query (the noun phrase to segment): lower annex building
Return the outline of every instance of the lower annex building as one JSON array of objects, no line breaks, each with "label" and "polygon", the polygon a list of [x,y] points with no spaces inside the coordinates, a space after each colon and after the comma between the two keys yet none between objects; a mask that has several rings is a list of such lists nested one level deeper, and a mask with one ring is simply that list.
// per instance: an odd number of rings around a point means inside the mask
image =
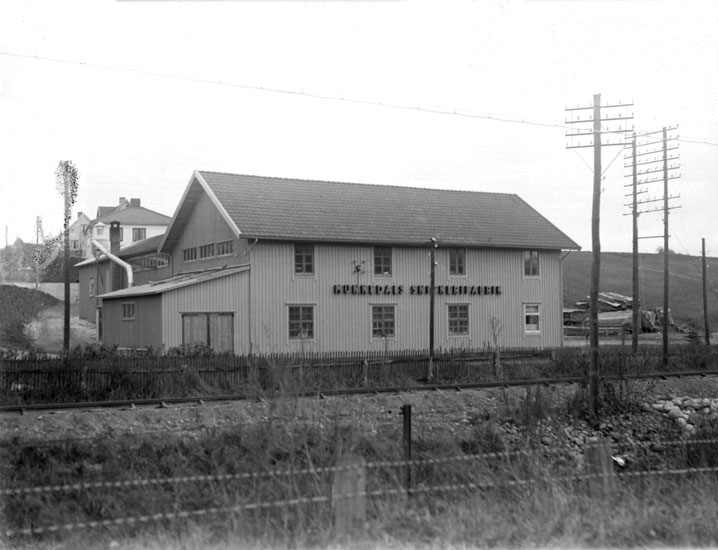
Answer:
[{"label": "lower annex building", "polygon": [[[165,278],[99,295],[102,343],[131,349],[205,345],[217,351],[239,354],[262,353],[429,349],[430,307],[434,306],[434,345],[436,349],[475,348],[493,344],[495,334],[501,346],[523,348],[555,347],[562,345],[562,254],[579,246],[516,195],[274,178],[194,171],[157,251],[167,262]],[[434,262],[432,286],[431,256]]]}]

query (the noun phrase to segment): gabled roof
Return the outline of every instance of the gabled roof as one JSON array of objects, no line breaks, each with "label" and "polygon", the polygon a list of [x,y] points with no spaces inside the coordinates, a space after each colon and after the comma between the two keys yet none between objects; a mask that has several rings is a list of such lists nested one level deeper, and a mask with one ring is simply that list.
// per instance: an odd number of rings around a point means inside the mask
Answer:
[{"label": "gabled roof", "polygon": [[426,245],[431,238],[436,238],[441,246],[459,246],[500,248],[579,249],[577,244],[515,194],[459,191],[277,178],[195,171],[168,229],[160,250],[167,250],[174,245],[199,194],[206,193],[237,236],[261,239],[324,242],[352,242],[374,244]]},{"label": "gabled roof", "polygon": [[143,207],[129,206],[120,208],[116,208],[92,221],[92,227],[100,222],[107,224],[113,221],[119,222],[123,225],[169,225],[171,218],[159,213]]},{"label": "gabled roof", "polygon": [[213,268],[201,271],[176,275],[162,280],[119,290],[97,296],[103,299],[122,298],[160,294],[181,288],[217,279],[223,277],[247,271],[251,268],[247,265],[229,267]]}]

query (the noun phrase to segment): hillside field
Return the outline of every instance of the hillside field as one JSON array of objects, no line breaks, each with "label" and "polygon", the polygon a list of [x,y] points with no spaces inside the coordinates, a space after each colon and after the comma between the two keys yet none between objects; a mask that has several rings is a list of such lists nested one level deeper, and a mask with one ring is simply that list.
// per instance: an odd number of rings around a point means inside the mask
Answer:
[{"label": "hillside field", "polygon": [[[700,330],[703,326],[703,306],[701,268],[701,258],[697,257],[671,253],[669,257],[669,307],[677,324],[682,324],[694,321]],[[572,307],[576,301],[587,301],[589,296],[592,252],[571,252],[563,261],[563,295],[565,307]],[[663,279],[664,259],[662,254],[639,254],[639,267],[640,303],[645,310],[663,306]],[[616,292],[628,296],[632,296],[632,254],[624,253],[602,252],[601,259],[600,292]],[[718,326],[718,258],[707,258],[708,299],[709,321],[713,333]]]}]

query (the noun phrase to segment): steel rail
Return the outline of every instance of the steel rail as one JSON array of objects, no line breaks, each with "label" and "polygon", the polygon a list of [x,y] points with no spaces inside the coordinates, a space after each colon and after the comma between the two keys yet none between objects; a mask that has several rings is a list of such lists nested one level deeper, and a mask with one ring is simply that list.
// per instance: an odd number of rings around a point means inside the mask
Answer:
[{"label": "steel rail", "polygon": [[[453,391],[531,386],[546,386],[578,384],[584,381],[585,377],[571,377],[509,380],[488,382],[429,384],[369,388],[332,389],[301,392],[205,396],[144,399],[109,401],[25,404],[0,406],[0,413],[16,412],[23,413],[35,411],[54,411],[100,409],[149,407],[168,408],[171,404],[176,405],[196,403],[201,404],[212,402],[227,402],[272,399],[283,397],[295,398],[304,397],[324,398],[329,396],[392,394],[422,391]],[[638,380],[718,376],[718,370],[708,371],[679,371],[623,375],[608,375],[600,378],[607,381]]]}]

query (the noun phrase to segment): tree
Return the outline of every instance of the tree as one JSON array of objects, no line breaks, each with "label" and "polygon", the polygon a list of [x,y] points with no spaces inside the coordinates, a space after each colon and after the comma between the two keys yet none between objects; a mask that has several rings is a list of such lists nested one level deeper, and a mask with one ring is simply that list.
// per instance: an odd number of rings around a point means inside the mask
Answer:
[{"label": "tree", "polygon": [[72,207],[75,203],[78,191],[78,182],[79,174],[77,169],[72,162],[73,161],[60,161],[55,172],[57,189],[63,197],[64,201],[64,305],[64,317],[63,350],[68,352],[70,341],[70,254],[69,229],[71,221],[71,213]]}]

